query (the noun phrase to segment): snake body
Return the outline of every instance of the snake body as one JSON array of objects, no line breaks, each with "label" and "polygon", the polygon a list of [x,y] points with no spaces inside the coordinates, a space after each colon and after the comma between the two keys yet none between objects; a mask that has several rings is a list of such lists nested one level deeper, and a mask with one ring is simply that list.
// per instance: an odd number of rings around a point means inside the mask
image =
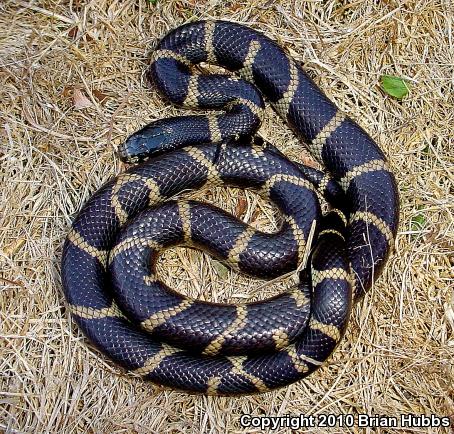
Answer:
[{"label": "snake body", "polygon": [[[62,273],[64,292],[76,322],[95,347],[123,367],[158,384],[194,392],[229,395],[271,390],[297,381],[314,371],[328,358],[344,335],[353,300],[358,300],[380,274],[391,250],[398,223],[398,196],[395,180],[379,147],[363,129],[336,108],[293,59],[269,38],[243,25],[220,21],[202,21],[178,27],[162,39],[154,52],[149,71],[150,79],[167,100],[186,106],[224,109],[221,114],[178,117],[156,121],[131,136],[120,149],[121,158],[132,163],[148,158],[102,186],[83,207],[74,222],[63,248]],[[157,278],[154,265],[163,248],[181,244],[203,248],[229,265],[253,276],[274,277],[296,269],[311,248],[307,243],[314,221],[318,221],[308,269],[301,272],[299,286],[268,300],[240,305],[224,305],[193,300],[172,290]],[[197,201],[169,200],[183,190],[223,184],[253,188],[276,204],[283,216],[282,228],[273,235],[257,231],[217,208]],[[263,94],[330,174],[292,163],[273,146],[255,136],[264,106]],[[192,67],[201,62],[216,63],[243,78],[222,74],[195,74]],[[315,187],[336,207],[322,218]]]}]

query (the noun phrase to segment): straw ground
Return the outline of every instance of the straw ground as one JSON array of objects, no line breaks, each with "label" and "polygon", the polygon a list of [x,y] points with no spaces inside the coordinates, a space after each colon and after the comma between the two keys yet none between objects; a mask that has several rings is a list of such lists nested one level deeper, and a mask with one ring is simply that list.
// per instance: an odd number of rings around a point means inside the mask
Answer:
[{"label": "straw ground", "polygon": [[[453,8],[449,0],[367,1],[232,1],[158,0],[156,5],[143,1],[33,1],[5,0],[0,6],[0,102],[1,114],[0,183],[0,431],[15,433],[56,432],[240,432],[240,414],[266,415],[375,414],[398,416],[402,413],[435,414],[454,417],[454,344],[453,283],[454,217],[453,210],[454,38]],[[61,289],[59,266],[62,243],[76,212],[103,182],[125,169],[114,154],[115,147],[130,133],[151,120],[185,112],[162,101],[144,79],[148,53],[157,39],[170,29],[195,18],[221,18],[246,23],[266,33],[287,48],[331,98],[371,133],[384,149],[397,176],[401,197],[401,223],[394,254],[384,273],[362,303],[355,308],[346,338],[330,362],[307,380],[265,395],[237,398],[192,396],[162,389],[127,376],[92,349],[69,317]],[[223,269],[206,255],[189,249],[175,249],[165,252],[158,268],[165,281],[184,293],[216,301],[244,301],[269,296],[291,283],[291,279],[263,287],[263,283]],[[191,194],[228,209],[260,228],[274,230],[280,221],[273,208],[254,194],[226,187]],[[300,144],[269,107],[260,133],[294,159],[308,159]],[[379,79],[383,73],[407,78],[412,91],[400,102],[381,91]],[[314,432],[364,432],[359,428],[313,428]],[[450,428],[432,428],[431,432],[449,432]],[[407,432],[428,432],[421,427]]]}]

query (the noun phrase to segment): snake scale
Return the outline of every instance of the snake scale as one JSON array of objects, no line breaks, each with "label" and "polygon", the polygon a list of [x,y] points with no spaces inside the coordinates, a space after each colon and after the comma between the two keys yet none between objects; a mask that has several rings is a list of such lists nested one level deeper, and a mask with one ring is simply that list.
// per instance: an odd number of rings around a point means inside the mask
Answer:
[{"label": "snake scale", "polygon": [[[120,157],[126,162],[140,162],[100,188],[86,203],[74,221],[63,248],[62,273],[64,292],[75,322],[95,347],[122,367],[158,384],[192,392],[228,395],[267,391],[297,381],[317,369],[332,353],[345,332],[352,306],[370,287],[381,272],[391,250],[398,225],[398,195],[395,179],[388,167],[385,156],[369,135],[330,101],[292,58],[268,37],[245,26],[225,21],[200,21],[181,26],[164,37],[153,52],[148,77],[162,95],[177,105],[220,110],[214,114],[177,117],[155,121],[129,137],[119,150]],[[155,262],[163,248],[182,244],[204,249],[234,268],[253,276],[274,277],[296,269],[310,248],[309,267],[301,272],[298,286],[265,301],[236,305],[218,304],[194,300],[175,292],[156,277]],[[180,191],[221,184],[252,188],[276,204],[282,215],[282,225],[276,233],[261,233],[214,206],[190,200],[172,200]],[[255,135],[264,107],[264,96],[326,169],[328,174],[289,161],[281,152]],[[202,74],[193,68],[201,62],[215,64],[237,74]],[[322,217],[316,189],[334,206]],[[313,246],[307,244],[313,221],[317,221]]]}]

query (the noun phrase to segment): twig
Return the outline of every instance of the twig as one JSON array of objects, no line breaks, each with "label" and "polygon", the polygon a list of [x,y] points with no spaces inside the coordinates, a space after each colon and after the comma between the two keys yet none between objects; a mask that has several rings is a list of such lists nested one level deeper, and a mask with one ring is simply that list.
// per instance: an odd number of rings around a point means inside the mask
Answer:
[{"label": "twig", "polygon": [[25,1],[17,0],[13,0],[13,3],[17,4],[27,9],[33,10],[33,11],[41,13],[45,15],[59,20],[68,24],[70,24],[75,25],[76,21],[69,18],[56,13],[34,5],[26,3]]},{"label": "twig", "polygon": [[132,92],[132,90],[130,90],[127,94],[122,100],[112,115],[109,123],[109,127],[106,141],[109,146],[111,145],[111,141],[113,129],[114,121],[115,118],[118,114],[124,107],[127,103],[130,96]]}]

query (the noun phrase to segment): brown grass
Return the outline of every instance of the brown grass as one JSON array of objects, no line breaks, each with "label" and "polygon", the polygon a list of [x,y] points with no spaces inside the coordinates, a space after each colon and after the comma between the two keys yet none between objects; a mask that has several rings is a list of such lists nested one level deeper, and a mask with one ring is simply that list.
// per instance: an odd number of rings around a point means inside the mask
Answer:
[{"label": "brown grass", "polygon": [[[0,180],[0,430],[10,433],[131,432],[240,432],[239,417],[244,413],[259,415],[367,413],[396,416],[402,413],[435,414],[454,417],[454,297],[453,293],[454,215],[453,173],[454,163],[454,19],[453,7],[449,0],[323,1],[233,1],[159,0],[155,7],[142,0],[5,1],[0,6],[0,96],[1,119]],[[307,380],[269,394],[238,398],[213,398],[168,391],[126,376],[91,349],[65,310],[59,275],[61,245],[76,211],[103,182],[124,169],[113,150],[129,133],[151,120],[186,111],[169,106],[147,87],[143,74],[147,64],[147,50],[169,29],[195,18],[222,18],[247,23],[279,41],[301,62],[327,94],[375,137],[391,160],[401,192],[401,223],[394,255],[370,294],[355,308],[348,334],[330,363]],[[222,278],[207,255],[188,249],[176,249],[166,252],[159,271],[177,289],[206,299],[244,301],[252,296],[263,297],[283,286],[257,291],[262,283],[230,272]],[[240,197],[247,197],[248,207],[244,218],[249,222],[256,209],[261,210],[254,224],[271,230],[277,222],[271,207],[252,194],[232,189],[215,189],[193,195],[234,210]],[[299,142],[269,108],[260,133],[293,158],[302,158]],[[411,94],[401,102],[387,96],[380,90],[379,77],[386,73],[408,78]],[[314,432],[363,432],[360,428],[341,429],[315,428]],[[428,432],[421,427],[406,432]],[[434,428],[429,432],[449,432]]]}]

